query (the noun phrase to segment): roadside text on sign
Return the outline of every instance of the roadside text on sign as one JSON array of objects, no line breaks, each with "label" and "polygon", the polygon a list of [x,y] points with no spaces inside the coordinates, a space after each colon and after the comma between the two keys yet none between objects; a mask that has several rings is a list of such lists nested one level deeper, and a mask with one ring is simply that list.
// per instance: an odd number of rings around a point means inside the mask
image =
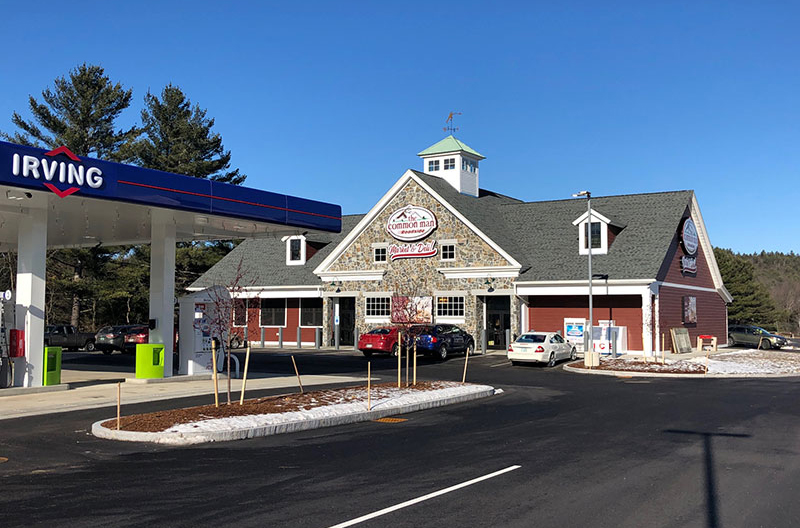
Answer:
[{"label": "roadside text on sign", "polygon": [[408,205],[392,213],[387,221],[386,230],[393,238],[406,242],[411,242],[420,240],[426,237],[436,229],[438,224],[435,215],[429,210],[423,207]]},{"label": "roadside text on sign", "polygon": [[[80,187],[86,185],[93,189],[97,189],[103,186],[103,179],[102,170],[96,167],[86,167],[82,164],[80,159],[65,147],[59,148],[45,153],[46,157],[38,158],[33,156],[14,153],[12,159],[12,172],[14,176],[28,177],[46,182],[55,182],[72,186],[76,185]],[[73,162],[58,161],[47,157],[54,157],[60,154],[66,156]],[[76,192],[80,188],[74,188]],[[44,184],[50,188],[48,183]]]},{"label": "roadside text on sign", "polygon": [[419,258],[432,257],[436,255],[438,251],[435,241],[428,241],[424,242],[421,242],[409,244],[390,244],[387,250],[391,261],[404,258]]}]

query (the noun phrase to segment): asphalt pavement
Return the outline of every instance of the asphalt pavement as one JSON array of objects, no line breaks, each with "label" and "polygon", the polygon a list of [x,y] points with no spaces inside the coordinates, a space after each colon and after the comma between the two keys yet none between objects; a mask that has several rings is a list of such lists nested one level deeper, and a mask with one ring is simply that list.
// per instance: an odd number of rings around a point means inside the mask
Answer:
[{"label": "asphalt pavement", "polygon": [[[511,367],[502,356],[471,357],[468,379],[504,389],[502,394],[478,401],[406,415],[403,423],[366,423],[248,440],[179,448],[99,440],[87,433],[92,422],[111,415],[108,407],[0,421],[0,472],[0,526],[275,526],[330,527],[375,514],[354,526],[510,526],[514,527],[619,526],[798,526],[800,510],[794,486],[800,479],[800,414],[797,378],[749,379],[645,379],[574,375],[557,368]],[[323,353],[303,352],[295,356],[304,372],[354,375],[366,369],[366,359],[351,352]],[[464,360],[457,356],[445,363],[420,360],[420,379],[460,379]],[[208,402],[204,396],[130,405],[129,413]],[[266,352],[253,359],[256,370],[265,373],[285,368],[286,356]],[[372,358],[373,373],[385,381],[396,379],[392,358]]]}]

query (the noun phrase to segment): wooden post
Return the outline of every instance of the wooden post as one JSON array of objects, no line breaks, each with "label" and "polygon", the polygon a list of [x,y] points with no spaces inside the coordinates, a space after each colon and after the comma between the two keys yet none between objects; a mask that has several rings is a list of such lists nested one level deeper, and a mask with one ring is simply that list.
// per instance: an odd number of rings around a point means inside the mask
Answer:
[{"label": "wooden post", "polygon": [[760,337],[759,340],[757,347],[757,349],[761,350],[761,346],[763,338],[764,337]]},{"label": "wooden post", "polygon": [[118,382],[117,385],[117,430],[120,430],[120,421],[121,399],[121,382]]},{"label": "wooden post", "polygon": [[368,384],[367,388],[368,396],[368,411],[371,410],[371,362],[368,362]]},{"label": "wooden post", "polygon": [[663,333],[661,333],[661,345],[662,353],[665,349],[665,334]]},{"label": "wooden post", "polygon": [[707,350],[706,353],[706,358],[705,371],[706,376],[708,372],[708,364],[709,360],[710,350]]},{"label": "wooden post", "polygon": [[[411,347],[409,347],[409,349],[406,354],[405,377],[406,387],[410,386],[409,385],[409,361],[410,357]],[[416,341],[415,339],[414,345],[416,346]]]},{"label": "wooden post", "polygon": [[245,394],[246,385],[251,347],[248,341],[243,377],[243,382],[241,390],[240,401],[240,406],[243,405],[244,398]]},{"label": "wooden post", "polygon": [[417,361],[417,345],[415,341],[414,348],[413,370],[413,385],[416,386]]},{"label": "wooden post", "polygon": [[397,365],[397,385],[399,389],[401,386],[401,362],[403,347],[403,342],[402,338],[403,336],[402,332],[399,332],[398,342],[399,344],[398,348]]},{"label": "wooden post", "polygon": [[300,389],[300,393],[303,394],[303,388],[300,377],[299,372],[297,368],[295,360],[293,354],[291,357],[294,368],[298,381],[298,382]]},{"label": "wooden post", "polygon": [[469,350],[468,348],[465,352],[465,360],[464,369],[462,377],[462,384],[466,383],[465,382],[466,377],[467,369],[469,354]]},{"label": "wooden post", "polygon": [[213,337],[211,342],[212,354],[212,362],[213,374],[212,374],[214,385],[215,407],[219,408],[218,382],[217,372],[216,349],[216,343]]}]

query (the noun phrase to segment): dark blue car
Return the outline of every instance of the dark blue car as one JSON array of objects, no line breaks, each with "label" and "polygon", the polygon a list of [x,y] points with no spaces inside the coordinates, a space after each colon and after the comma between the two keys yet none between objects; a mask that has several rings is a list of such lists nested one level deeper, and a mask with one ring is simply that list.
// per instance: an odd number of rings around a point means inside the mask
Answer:
[{"label": "dark blue car", "polygon": [[475,346],[473,337],[462,329],[452,324],[436,324],[432,325],[415,325],[410,328],[409,335],[416,336],[417,352],[433,356],[441,360],[446,360],[451,353],[455,352],[472,354]]}]

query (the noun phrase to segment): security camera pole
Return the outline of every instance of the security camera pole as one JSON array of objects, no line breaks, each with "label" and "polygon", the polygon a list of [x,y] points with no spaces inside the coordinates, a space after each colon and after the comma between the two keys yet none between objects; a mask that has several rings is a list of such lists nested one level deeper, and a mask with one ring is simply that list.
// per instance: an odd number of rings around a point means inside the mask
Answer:
[{"label": "security camera pole", "polygon": [[595,366],[599,365],[599,357],[596,356],[593,350],[592,334],[593,324],[593,320],[592,273],[592,247],[593,243],[592,236],[592,221],[591,198],[591,192],[586,190],[573,194],[573,197],[579,197],[586,196],[587,200],[587,228],[585,236],[588,249],[588,275],[589,315],[587,349],[584,353],[584,366]]}]

